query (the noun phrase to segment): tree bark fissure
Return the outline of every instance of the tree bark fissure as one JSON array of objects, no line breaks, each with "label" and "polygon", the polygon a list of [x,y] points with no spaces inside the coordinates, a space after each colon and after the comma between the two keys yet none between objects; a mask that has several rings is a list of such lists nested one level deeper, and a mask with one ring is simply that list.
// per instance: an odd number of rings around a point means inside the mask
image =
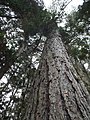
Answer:
[{"label": "tree bark fissure", "polygon": [[71,118],[67,109],[65,108],[67,108],[65,103],[64,96],[62,94],[61,89],[59,84],[59,87],[61,96],[61,100],[62,108],[64,113],[62,118],[60,119],[63,120],[61,119],[67,120],[71,120]]},{"label": "tree bark fissure", "polygon": [[[82,107],[81,108],[79,102],[81,101],[77,99],[80,98],[80,99],[82,98],[78,96],[78,91],[76,91],[76,89],[72,83],[71,81],[70,81],[72,85],[72,87],[74,91],[75,96],[75,100],[77,107],[79,113],[80,111],[81,116],[84,118],[83,112],[86,111],[88,111],[88,105],[87,107],[88,103],[88,102],[86,98],[87,98],[85,94],[85,93],[80,85],[80,83],[79,86],[79,87],[82,92],[83,96],[82,100],[83,100],[83,104],[84,103],[84,99],[85,99],[85,103],[87,103],[87,105],[82,104],[82,101],[81,102]],[[68,79],[69,81],[69,77],[67,75]],[[79,80],[78,82],[79,83]],[[78,101],[77,102],[77,100],[78,100]],[[85,106],[86,106],[86,107],[85,108]]]},{"label": "tree bark fissure", "polygon": [[[85,118],[83,117],[83,114],[79,106],[79,105],[76,98],[76,90],[72,84],[72,82],[69,80],[69,77],[68,80],[71,82],[71,84],[74,91],[73,91],[75,95],[75,102],[76,102],[77,110],[82,118]],[[68,76],[67,76],[68,77]]]},{"label": "tree bark fissure", "polygon": [[37,97],[36,102],[34,115],[34,119],[36,120],[37,109],[39,102],[39,92],[40,86],[40,82],[39,82],[37,90]]},{"label": "tree bark fissure", "polygon": [[[46,42],[45,45],[41,59],[40,65],[38,69],[40,70],[40,74],[38,74],[34,80],[35,80],[35,84],[34,91],[35,92],[31,93],[31,98],[34,97],[34,105],[33,103],[34,108],[32,109],[31,113],[29,113],[31,116],[31,118],[25,120],[90,120],[90,97],[88,92],[86,89],[78,76],[78,75],[71,62],[63,44],[60,35],[56,32],[54,33],[52,33]],[[29,100],[29,104],[31,104],[31,100]],[[39,83],[39,87],[38,85]],[[36,109],[35,107],[36,105]]]},{"label": "tree bark fissure", "polygon": [[49,85],[50,83],[48,75],[49,69],[49,67],[46,59],[46,81],[47,79],[46,84],[46,120],[50,120],[49,119],[50,107],[49,109],[50,105],[49,94]]}]

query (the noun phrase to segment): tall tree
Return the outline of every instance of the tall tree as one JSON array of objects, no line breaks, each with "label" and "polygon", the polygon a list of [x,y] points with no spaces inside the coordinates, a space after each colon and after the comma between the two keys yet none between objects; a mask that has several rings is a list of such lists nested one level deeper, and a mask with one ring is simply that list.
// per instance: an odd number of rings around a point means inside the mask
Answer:
[{"label": "tall tree", "polygon": [[[89,120],[90,118],[90,97],[88,92],[84,86],[77,72],[74,68],[71,62],[63,43],[61,35],[58,32],[56,23],[57,19],[55,15],[51,16],[50,15],[47,11],[43,11],[42,7],[38,7],[38,6],[34,0],[18,0],[20,1],[14,0],[7,0],[4,1],[2,0],[0,2],[4,5],[11,7],[14,12],[18,15],[13,17],[17,17],[19,16],[21,21],[25,39],[23,45],[26,45],[26,43],[28,43],[30,39],[29,40],[30,35],[36,35],[34,34],[38,33],[41,35],[46,35],[47,39],[45,43],[39,66],[37,70],[33,70],[31,65],[29,65],[29,60],[26,60],[31,57],[34,52],[39,44],[41,39],[35,41],[35,44],[30,44],[31,52],[31,54],[29,50],[30,57],[29,55],[24,55],[28,52],[25,51],[25,46],[24,46],[23,51],[27,52],[22,55],[23,54],[19,54],[19,57],[21,57],[24,59],[20,59],[22,62],[19,61],[19,65],[23,68],[25,73],[22,72],[20,68],[16,69],[17,68],[16,66],[12,66],[12,68],[13,72],[11,72],[12,76],[8,76],[12,79],[10,85],[12,85],[13,91],[10,101],[12,102],[7,104],[6,111],[3,112],[2,116],[2,120],[6,119],[25,120],[59,120],[57,119],[64,120]],[[22,88],[22,93],[21,97],[19,101],[17,101],[17,98],[15,94],[18,88]],[[32,71],[35,72],[34,78],[32,72]],[[16,74],[14,74],[15,69],[16,70]],[[21,84],[20,85],[17,83],[21,82]],[[9,108],[9,104],[12,108]],[[33,4],[32,9],[31,8],[31,4],[32,6]],[[10,109],[9,111],[7,108],[8,106],[9,110]],[[15,88],[15,84],[16,86],[17,88]],[[16,100],[17,102],[13,102]],[[21,4],[22,1],[22,6]],[[8,16],[11,17],[13,16]],[[35,18],[37,17],[38,19]]]},{"label": "tall tree", "polygon": [[[85,73],[86,75],[87,73],[88,78],[86,79],[84,78],[83,80],[89,91],[90,91],[90,76],[89,78],[90,71],[89,73],[90,69],[89,70],[90,66],[90,41],[89,43],[90,39],[90,34],[89,30],[90,26],[89,28],[90,20],[89,22],[90,17],[89,12],[90,12],[88,8],[89,8],[90,1],[84,1],[83,5],[79,6],[78,10],[77,11],[73,11],[72,13],[67,16],[65,28],[64,29],[67,34],[66,38],[67,40],[65,44],[67,44],[69,49],[68,50],[70,55],[74,57],[74,63],[76,67],[76,64],[79,71],[78,73],[80,73],[81,70],[79,69],[80,65],[82,69],[81,76],[82,79]],[[86,69],[84,66],[85,66],[86,63],[88,65]],[[65,34],[63,34],[64,39],[65,38]],[[78,68],[78,64],[79,62],[79,66]]]},{"label": "tall tree", "polygon": [[90,118],[90,97],[80,78],[74,68],[70,60],[66,50],[62,42],[61,36],[55,31],[53,31],[50,35],[47,41],[46,41],[44,49],[41,57],[41,61],[37,72],[31,87],[30,90],[29,102],[24,120],[89,120]]}]

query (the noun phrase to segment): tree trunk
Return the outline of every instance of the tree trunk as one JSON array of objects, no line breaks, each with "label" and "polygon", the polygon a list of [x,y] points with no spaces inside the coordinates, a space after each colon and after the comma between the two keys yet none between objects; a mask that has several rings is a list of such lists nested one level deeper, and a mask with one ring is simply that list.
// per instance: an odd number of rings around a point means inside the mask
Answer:
[{"label": "tree trunk", "polygon": [[89,94],[83,84],[75,70],[70,60],[66,50],[60,36],[57,31],[56,32],[52,32],[52,34],[48,37],[50,38],[46,41],[42,56],[41,57],[41,61],[35,78],[30,88],[30,93],[27,104],[28,107],[27,108],[26,114],[24,120],[90,120],[90,98]]},{"label": "tree trunk", "polygon": [[85,68],[81,61],[77,59],[74,59],[71,57],[72,62],[75,69],[80,77],[80,78],[84,83],[84,84],[86,87],[89,93],[90,93],[90,77],[88,72]]}]

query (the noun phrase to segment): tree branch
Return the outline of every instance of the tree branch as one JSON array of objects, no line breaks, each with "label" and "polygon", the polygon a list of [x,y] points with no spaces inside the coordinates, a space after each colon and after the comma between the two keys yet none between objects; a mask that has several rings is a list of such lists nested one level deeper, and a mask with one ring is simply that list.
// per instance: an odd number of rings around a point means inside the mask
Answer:
[{"label": "tree branch", "polygon": [[4,17],[12,19],[12,18],[16,18],[17,19],[21,17],[19,16],[10,16],[4,15],[0,15],[0,17]]}]

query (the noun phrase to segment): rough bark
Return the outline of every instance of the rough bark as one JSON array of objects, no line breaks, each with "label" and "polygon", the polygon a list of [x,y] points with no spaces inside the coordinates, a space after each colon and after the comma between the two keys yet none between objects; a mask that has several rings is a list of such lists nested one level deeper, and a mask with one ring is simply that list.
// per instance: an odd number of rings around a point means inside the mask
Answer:
[{"label": "rough bark", "polygon": [[73,66],[70,60],[66,50],[62,42],[61,38],[58,33],[59,32],[55,32],[51,34],[49,38],[46,42],[45,45],[41,59],[40,65],[38,69],[38,71],[34,80],[30,88],[30,94],[27,105],[28,105],[25,118],[23,119],[26,120],[90,120],[90,98],[89,94],[83,84]]},{"label": "rough bark", "polygon": [[72,62],[75,69],[80,77],[80,78],[84,83],[86,87],[90,94],[90,77],[88,72],[85,68],[83,64],[82,65],[81,61],[77,60],[79,59],[76,60],[71,57]]}]

